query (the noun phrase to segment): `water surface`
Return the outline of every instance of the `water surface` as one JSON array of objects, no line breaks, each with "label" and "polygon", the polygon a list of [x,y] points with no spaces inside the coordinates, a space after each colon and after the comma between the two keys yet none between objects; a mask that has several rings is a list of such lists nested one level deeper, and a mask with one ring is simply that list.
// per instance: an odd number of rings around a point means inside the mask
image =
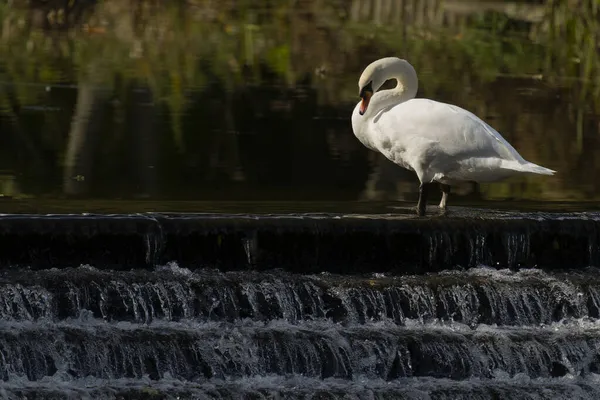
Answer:
[{"label": "water surface", "polygon": [[[598,26],[591,9],[570,9],[565,2],[534,3],[519,2],[517,7],[464,2],[355,0],[346,2],[229,2],[129,3],[109,0],[101,2],[4,2],[0,7],[0,194],[21,200],[23,210],[80,209],[80,203],[63,201],[72,198],[84,199],[98,209],[149,209],[176,203],[175,208],[194,211],[198,201],[315,201],[327,204],[335,202],[416,200],[416,177],[363,147],[352,134],[349,117],[358,99],[357,79],[364,66],[380,57],[394,55],[408,59],[416,68],[421,82],[418,95],[456,104],[469,109],[497,128],[526,159],[558,171],[555,177],[522,177],[496,184],[455,188],[450,204],[498,200],[541,202],[594,201],[600,192],[598,96],[598,55],[586,40]],[[20,210],[8,203],[1,208]]]}]

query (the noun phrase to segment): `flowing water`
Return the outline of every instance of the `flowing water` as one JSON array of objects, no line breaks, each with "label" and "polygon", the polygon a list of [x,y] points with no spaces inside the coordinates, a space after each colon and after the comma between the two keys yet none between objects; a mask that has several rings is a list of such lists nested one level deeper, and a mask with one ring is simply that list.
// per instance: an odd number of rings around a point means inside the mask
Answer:
[{"label": "flowing water", "polygon": [[[548,268],[512,267],[515,255],[531,260],[539,249],[533,237],[561,233],[562,239],[576,250],[597,240],[590,235],[598,223],[598,213],[543,213],[464,210],[456,209],[453,217],[418,219],[401,213],[373,215],[347,214],[212,214],[56,216],[6,215],[0,221],[3,242],[15,237],[27,245],[35,261],[41,252],[53,263],[13,263],[13,256],[22,257],[21,247],[4,247],[0,280],[0,396],[9,399],[34,398],[155,399],[307,399],[418,399],[565,398],[594,399],[600,394],[600,272],[596,267]],[[364,257],[372,252],[369,242],[391,240],[395,231],[418,236],[425,254],[452,252],[460,241],[443,231],[457,232],[461,232],[495,261],[493,266],[478,264],[463,269],[452,257],[427,257],[415,260],[412,269],[391,273]],[[351,257],[363,259],[362,272],[351,268],[341,272],[316,271],[305,256],[310,248],[326,253],[314,261],[336,266]],[[293,257],[283,244],[277,250],[264,238],[279,237],[294,248],[305,264],[304,272],[280,256]],[[70,260],[86,259],[89,249],[101,252],[95,265],[70,266],[59,261],[70,244],[80,252],[67,251]],[[223,269],[222,258],[211,258],[205,254],[225,245],[225,251],[241,252]],[[115,237],[135,237],[142,246],[134,247],[126,239],[106,241],[107,226]],[[185,254],[205,255],[204,262],[193,264]],[[123,268],[109,267],[117,252]],[[346,254],[332,251],[347,241]],[[141,265],[125,268],[134,260],[147,260]],[[146,232],[161,232],[150,241]],[[171,257],[167,264],[152,261]],[[518,222],[513,232],[507,221]],[[503,233],[499,240],[493,237],[500,229]],[[362,245],[351,236],[359,233]],[[304,239],[293,241],[299,231]],[[568,248],[559,253],[568,258]]]},{"label": "flowing water", "polygon": [[0,341],[2,392],[7,398],[63,396],[69,394],[76,398],[142,398],[151,394],[157,398],[237,398],[243,394],[255,398],[345,398],[346,394],[359,398],[491,398],[495,396],[521,398],[593,398],[600,393],[600,326],[597,321],[600,309],[600,282],[597,269],[556,275],[535,270],[516,272],[482,267],[463,272],[453,272],[424,276],[387,277],[383,276],[297,275],[282,271],[221,273],[207,270],[191,271],[172,264],[147,271],[115,272],[89,267],[38,272],[18,271],[3,273],[0,289]]}]

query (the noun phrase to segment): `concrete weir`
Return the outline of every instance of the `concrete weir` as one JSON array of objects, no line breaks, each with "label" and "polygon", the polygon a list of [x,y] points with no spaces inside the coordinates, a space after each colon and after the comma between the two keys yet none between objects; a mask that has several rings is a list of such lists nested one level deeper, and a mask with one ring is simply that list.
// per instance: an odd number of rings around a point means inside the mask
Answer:
[{"label": "concrete weir", "polygon": [[169,399],[375,399],[599,399],[600,390],[600,276],[597,267],[599,213],[482,212],[455,207],[450,215],[418,218],[410,211],[391,213],[185,213],[0,215],[0,398],[90,398],[106,400]]},{"label": "concrete weir", "polygon": [[552,213],[459,210],[450,215],[421,218],[405,214],[345,214],[337,213],[251,214],[195,213],[191,214],[148,213],[136,214],[5,214],[0,216],[0,268],[28,267],[34,269],[73,267],[89,264],[101,269],[126,270],[134,268],[150,268],[173,261],[186,268],[218,268],[224,271],[253,269],[258,270],[280,269],[303,273],[329,272],[342,274],[376,272],[408,274],[467,268],[482,265],[503,268],[519,268],[570,269],[599,265],[600,212]]}]

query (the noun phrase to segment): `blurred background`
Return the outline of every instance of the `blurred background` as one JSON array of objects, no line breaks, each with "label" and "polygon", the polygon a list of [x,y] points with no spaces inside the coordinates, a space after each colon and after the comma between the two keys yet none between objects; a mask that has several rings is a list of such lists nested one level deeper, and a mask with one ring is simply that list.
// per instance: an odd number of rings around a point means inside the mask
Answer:
[{"label": "blurred background", "polygon": [[77,199],[87,205],[119,200],[132,202],[215,201],[414,201],[418,188],[415,176],[363,147],[352,133],[350,117],[358,98],[357,80],[364,67],[377,58],[394,55],[411,61],[420,79],[418,96],[454,103],[473,112],[495,127],[526,159],[558,171],[554,177],[521,177],[493,184],[457,188],[452,203],[480,200],[547,201],[596,201],[600,196],[600,103],[599,2],[595,0],[482,1],[470,0],[103,0],[5,0],[0,3],[0,194],[5,202],[70,204],[64,200]]}]

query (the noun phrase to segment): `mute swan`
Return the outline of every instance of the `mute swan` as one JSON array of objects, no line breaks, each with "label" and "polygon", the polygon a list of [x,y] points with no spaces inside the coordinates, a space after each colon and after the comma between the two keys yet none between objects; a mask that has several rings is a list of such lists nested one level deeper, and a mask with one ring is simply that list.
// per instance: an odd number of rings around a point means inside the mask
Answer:
[{"label": "mute swan", "polygon": [[[451,185],[461,181],[491,182],[522,173],[553,175],[554,171],[527,161],[495,130],[472,113],[457,106],[422,98],[415,98],[419,86],[416,71],[410,63],[403,59],[389,57],[377,60],[366,67],[359,79],[359,95],[361,99],[352,113],[352,126],[354,134],[363,145],[370,149],[381,153],[390,160],[400,166],[415,172],[420,182],[417,212],[419,216],[425,215],[429,184],[435,181],[441,183],[442,197],[439,208],[445,210]],[[395,79],[397,83],[394,89],[377,91],[388,79]]]}]

